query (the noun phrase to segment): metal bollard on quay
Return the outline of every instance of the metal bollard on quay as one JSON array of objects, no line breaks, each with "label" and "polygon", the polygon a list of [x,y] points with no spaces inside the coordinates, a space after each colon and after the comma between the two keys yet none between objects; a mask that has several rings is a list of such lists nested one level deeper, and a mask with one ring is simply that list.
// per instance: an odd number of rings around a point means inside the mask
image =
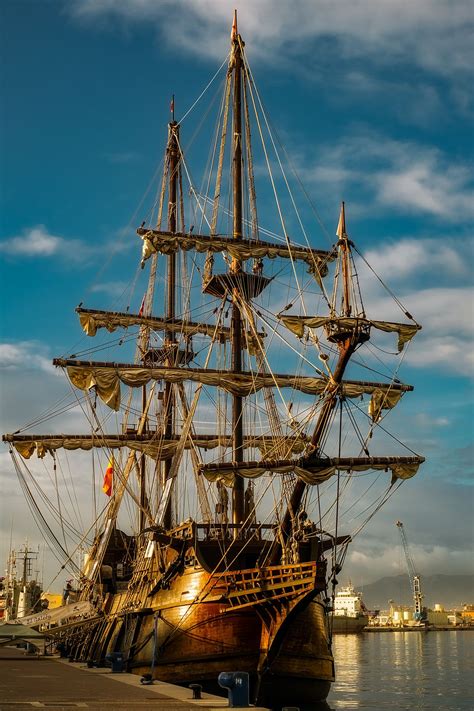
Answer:
[{"label": "metal bollard on quay", "polygon": [[218,684],[223,688],[228,690],[228,697],[229,707],[249,707],[249,674],[246,672],[238,672],[221,672],[218,677]]},{"label": "metal bollard on quay", "polygon": [[112,667],[111,672],[114,673],[122,673],[124,670],[124,660],[123,653],[119,652],[112,652],[106,656],[106,661],[110,662]]},{"label": "metal bollard on quay", "polygon": [[192,698],[198,700],[202,699],[202,694],[201,696],[202,690],[202,685],[194,683],[195,684],[190,684],[189,687],[192,691],[193,695]]}]

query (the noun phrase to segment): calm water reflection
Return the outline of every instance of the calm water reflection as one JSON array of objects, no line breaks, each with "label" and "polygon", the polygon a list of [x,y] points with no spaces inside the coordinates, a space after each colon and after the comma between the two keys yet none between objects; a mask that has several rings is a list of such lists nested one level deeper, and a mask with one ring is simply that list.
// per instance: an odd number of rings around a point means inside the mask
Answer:
[{"label": "calm water reflection", "polygon": [[336,635],[333,642],[337,679],[328,698],[328,705],[322,705],[312,711],[348,711],[383,710],[387,709],[401,711],[472,711],[474,704],[473,664],[474,632],[465,631],[367,633],[360,635]]}]

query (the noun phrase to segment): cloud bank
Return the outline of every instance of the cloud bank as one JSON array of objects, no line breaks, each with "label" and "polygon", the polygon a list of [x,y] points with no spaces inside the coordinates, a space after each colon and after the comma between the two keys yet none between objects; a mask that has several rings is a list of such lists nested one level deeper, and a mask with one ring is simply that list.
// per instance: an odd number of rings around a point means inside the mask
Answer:
[{"label": "cloud bank", "polygon": [[[389,58],[401,62],[409,60],[424,68],[444,75],[456,72],[469,72],[473,59],[470,31],[473,21],[472,7],[468,0],[458,0],[455,5],[449,0],[419,0],[415,3],[386,0],[382,3],[375,0],[360,0],[356,3],[346,0],[295,0],[291,4],[269,0],[241,0],[238,4],[239,28],[255,54],[275,60],[282,46],[296,54],[306,51],[308,43],[316,40],[330,46],[340,54],[349,57],[371,54],[382,65]],[[221,57],[227,43],[235,0],[122,0],[73,0],[68,6],[75,18],[90,22],[120,20],[129,23],[150,23],[155,26],[162,40],[191,53],[206,54],[212,57]]]},{"label": "cloud bank", "polygon": [[465,224],[474,214],[474,194],[472,174],[467,163],[461,158],[452,158],[436,147],[418,143],[412,140],[397,140],[372,131],[370,135],[356,128],[353,134],[338,140],[336,145],[319,148],[317,159],[299,158],[298,163],[304,167],[300,171],[305,182],[316,184],[322,191],[334,190],[340,194],[349,194],[359,196],[358,212],[380,212],[386,208],[405,214],[424,215],[452,224],[457,222]]},{"label": "cloud bank", "polygon": [[[474,375],[474,288],[472,284],[472,257],[474,253],[473,239],[465,239],[461,250],[457,239],[407,238],[385,244],[365,254],[367,261],[384,282],[395,291],[403,304],[422,326],[422,330],[407,350],[405,358],[407,363],[420,368],[438,368],[445,374]],[[390,320],[406,320],[397,305],[388,294],[383,296],[374,290],[368,294],[366,305],[368,313]]]},{"label": "cloud bank", "polygon": [[35,259],[55,256],[64,258],[77,263],[85,260],[90,257],[94,250],[91,246],[80,240],[67,238],[51,234],[44,225],[38,225],[33,227],[25,229],[21,234],[5,239],[0,242],[0,251],[6,255],[12,257],[22,257]]},{"label": "cloud bank", "polygon": [[4,369],[25,371],[24,369],[45,371],[49,374],[54,374],[58,371],[53,366],[51,360],[47,355],[47,348],[44,344],[34,341],[24,341],[13,343],[6,342],[0,343],[0,368]]}]

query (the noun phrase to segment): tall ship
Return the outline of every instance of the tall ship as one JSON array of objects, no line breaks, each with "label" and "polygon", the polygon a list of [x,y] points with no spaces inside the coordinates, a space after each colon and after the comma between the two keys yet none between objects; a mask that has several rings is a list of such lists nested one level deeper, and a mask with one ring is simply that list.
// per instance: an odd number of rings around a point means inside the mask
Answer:
[{"label": "tall ship", "polygon": [[334,599],[334,606],[331,624],[333,633],[355,633],[362,632],[369,622],[369,615],[366,607],[362,599],[362,593],[356,590],[350,581],[347,586],[337,589]]},{"label": "tall ship", "polygon": [[[323,230],[324,243],[317,247],[305,221],[317,223],[315,209],[274,132],[253,76],[234,16],[229,55],[206,89],[209,93],[221,80],[220,99],[199,100],[178,122],[173,99],[166,146],[156,197],[140,225],[130,288],[114,309],[76,307],[79,322],[91,341],[53,362],[69,380],[69,396],[34,421],[44,433],[32,434],[32,424],[4,437],[31,508],[72,581],[64,604],[80,604],[81,614],[48,630],[71,660],[102,664],[108,655],[120,651],[128,671],[177,684],[199,683],[212,690],[221,671],[248,671],[253,702],[267,705],[312,703],[325,699],[335,676],[329,620],[339,574],[351,541],[404,481],[413,476],[424,459],[388,434],[386,418],[412,386],[398,379],[404,351],[420,326],[398,299],[400,322],[377,320],[365,311],[356,260],[380,286],[347,232],[345,208],[342,203],[335,238]],[[188,125],[191,115],[202,110],[199,131],[215,104],[217,116],[212,123],[205,177],[196,179],[186,146],[195,135]],[[51,464],[58,494],[51,499],[39,497],[32,456]],[[80,486],[92,502],[93,514],[88,522],[68,511]],[[84,433],[63,433],[68,407],[84,415]],[[391,342],[389,362],[383,366],[371,347],[380,338]],[[58,434],[51,434],[51,417],[59,418]],[[200,133],[197,141],[202,160],[204,140]]]}]

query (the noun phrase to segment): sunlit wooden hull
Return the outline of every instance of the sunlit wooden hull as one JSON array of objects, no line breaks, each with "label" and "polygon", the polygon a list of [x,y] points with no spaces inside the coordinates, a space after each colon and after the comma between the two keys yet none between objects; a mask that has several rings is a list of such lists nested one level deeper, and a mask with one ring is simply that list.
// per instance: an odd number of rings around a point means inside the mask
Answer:
[{"label": "sunlit wooden hull", "polygon": [[252,699],[261,704],[274,704],[276,699],[284,705],[294,705],[312,703],[325,699],[334,678],[334,665],[328,642],[324,606],[309,596],[287,614],[280,615],[275,633],[268,643],[269,611],[259,605],[244,609],[233,610],[228,604],[210,595],[197,603],[193,602],[195,592],[203,589],[210,575],[202,569],[187,572],[175,578],[169,590],[161,590],[144,600],[142,609],[127,610],[127,593],[116,595],[109,601],[109,615],[91,624],[87,635],[75,632],[76,639],[69,639],[69,653],[77,659],[101,663],[110,652],[122,652],[129,671],[140,675],[152,673],[155,678],[171,683],[180,684],[200,683],[210,691],[223,693],[216,683],[221,671],[246,671],[250,674]]},{"label": "sunlit wooden hull", "polygon": [[[222,614],[220,603],[201,603],[193,610],[185,606],[162,610],[157,622],[158,650],[163,644],[163,651],[157,653],[153,673],[156,678],[176,684],[199,683],[210,690],[222,692],[215,683],[221,671],[245,671],[250,673],[253,699],[259,703],[273,703],[276,698],[284,703],[311,703],[325,699],[334,676],[334,664],[328,645],[323,606],[318,602],[310,602],[306,608],[292,615],[276,650],[268,649],[269,664],[259,671],[262,652],[260,642],[262,635],[262,621],[256,611],[239,611]],[[153,654],[153,636],[129,665],[130,670],[140,674],[150,673]],[[152,635],[154,619],[149,617],[143,620],[136,644]],[[172,625],[177,625],[182,618],[186,618],[175,638],[166,643]]]}]

